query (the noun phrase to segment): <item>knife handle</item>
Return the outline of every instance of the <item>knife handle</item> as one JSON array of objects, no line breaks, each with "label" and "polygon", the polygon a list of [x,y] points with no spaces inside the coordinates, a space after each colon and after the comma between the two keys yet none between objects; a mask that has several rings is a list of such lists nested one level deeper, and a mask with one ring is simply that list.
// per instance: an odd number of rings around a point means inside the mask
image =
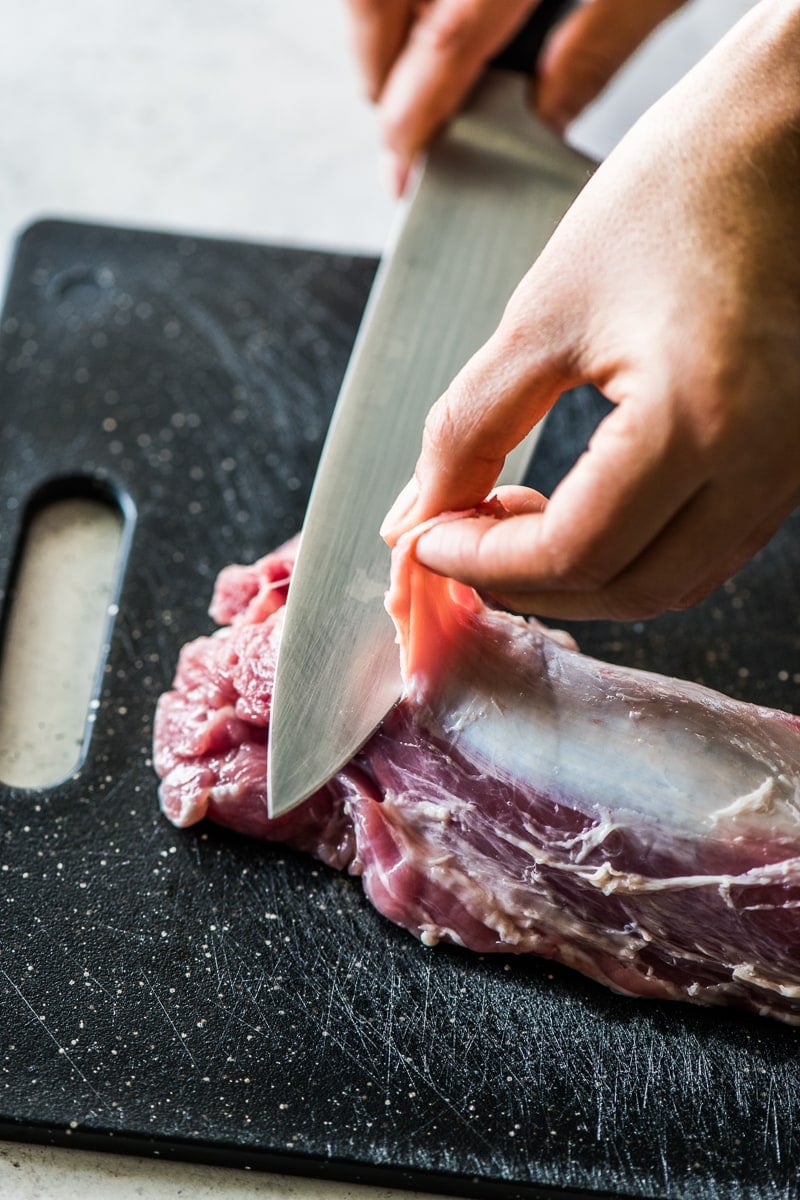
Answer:
[{"label": "knife handle", "polygon": [[538,54],[552,27],[576,5],[576,0],[541,0],[520,30],[506,46],[492,61],[492,66],[514,71],[527,75],[532,74]]}]

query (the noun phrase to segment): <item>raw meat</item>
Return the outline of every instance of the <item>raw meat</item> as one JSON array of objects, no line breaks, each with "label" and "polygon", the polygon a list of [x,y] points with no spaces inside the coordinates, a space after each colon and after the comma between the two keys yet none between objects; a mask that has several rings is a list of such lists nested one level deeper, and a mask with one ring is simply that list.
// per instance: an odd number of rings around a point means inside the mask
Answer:
[{"label": "raw meat", "polygon": [[178,826],[206,817],[247,834],[288,843],[359,876],[375,908],[431,945],[443,939],[482,952],[533,953],[559,961],[627,994],[737,1005],[800,1024],[800,719],[735,701],[693,684],[608,665],[581,655],[562,634],[486,606],[471,589],[431,575],[413,561],[414,531],[395,548],[389,607],[398,629],[406,682],[405,697],[355,759],[308,802],[276,821],[268,820],[265,799],[266,740],[275,654],[293,555],[292,543],[250,567],[229,567],[218,579],[211,615],[228,626],[183,648],[173,690],[161,698],[156,717],[155,754],[163,811]]}]

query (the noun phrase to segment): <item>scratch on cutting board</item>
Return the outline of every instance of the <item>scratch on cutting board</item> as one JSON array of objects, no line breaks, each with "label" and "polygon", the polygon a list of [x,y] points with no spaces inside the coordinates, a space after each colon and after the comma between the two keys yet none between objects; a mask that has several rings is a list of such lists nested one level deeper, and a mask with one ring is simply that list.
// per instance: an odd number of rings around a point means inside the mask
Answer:
[{"label": "scratch on cutting board", "polygon": [[385,1061],[383,1085],[385,1095],[389,1100],[393,1094],[392,1081],[395,1059],[400,1060],[400,1054],[395,1041],[395,1032],[394,1025],[396,1002],[398,990],[397,970],[392,962],[388,984],[388,993],[386,997],[384,1035]]},{"label": "scratch on cutting board", "polygon": [[100,1102],[103,1107],[107,1107],[107,1101],[81,1070],[42,1018],[35,1010],[21,990],[4,969],[0,969],[1,973],[47,1035],[56,1046],[60,1055],[64,1057],[70,1066]]},{"label": "scratch on cutting board", "polygon": [[789,1060],[781,1064],[780,1073],[771,1074],[766,1071],[764,1082],[766,1087],[764,1122],[762,1137],[762,1144],[766,1147],[772,1146],[776,1162],[796,1179],[797,1129],[791,1115],[796,1091],[793,1079],[786,1077],[786,1070],[789,1065]]},{"label": "scratch on cutting board", "polygon": [[[361,959],[348,952],[340,952],[326,989],[316,988],[316,998],[324,1008],[324,1016],[320,1017],[322,1036],[316,1050],[316,1065],[322,1065],[328,1049],[332,1045],[373,1083],[381,1084],[380,1074],[375,1065],[382,1046],[380,1038],[374,1029],[363,1021],[347,990],[342,985],[342,979],[348,980],[356,976],[362,965]],[[351,1046],[348,1039],[355,1036],[364,1054],[363,1060]],[[305,1010],[309,1015],[313,1011],[306,1003]],[[308,982],[314,987],[313,974]]]},{"label": "scratch on cutting board", "polygon": [[266,978],[262,973],[252,985],[248,978],[242,978],[241,986],[243,994],[249,1001],[256,1014],[256,1022],[254,1023],[243,1016],[239,1018],[242,1027],[254,1033],[261,1033],[268,1020],[268,1016],[271,1009],[269,1002],[262,1002],[261,993],[268,987]]},{"label": "scratch on cutting board", "polygon": [[154,998],[162,1010],[167,1020],[174,1032],[179,1045],[186,1054],[195,1069],[197,1069],[197,1063],[190,1050],[157,992],[143,968],[140,967],[141,973]]},{"label": "scratch on cutting board", "polygon": [[[349,974],[348,967],[355,964],[355,956],[348,954],[344,955],[339,951],[335,967],[331,975],[330,982],[326,999],[327,1004],[323,1021],[323,1031],[326,1036],[330,1036],[331,1030],[335,1031],[337,1024],[336,1012],[341,1013],[342,1021],[347,1028],[356,1027],[358,1023],[354,1005],[342,985],[342,974],[347,978]],[[334,1040],[341,1048],[343,1043],[334,1036]],[[364,1040],[362,1035],[361,1040],[363,1046]]]},{"label": "scratch on cutting board", "polygon": [[427,1037],[427,1032],[430,998],[430,993],[433,964],[429,959],[425,965],[425,981],[424,998],[422,1008],[420,1027],[420,1035],[424,1045]]},{"label": "scratch on cutting board", "polygon": [[476,1045],[481,1046],[484,1042],[484,1033],[488,1024],[487,1016],[490,1011],[490,1006],[487,995],[487,984],[484,978],[477,993],[474,997],[475,1009],[471,1021],[465,1021],[462,1031],[462,1051],[464,1058],[471,1057],[473,1049]]},{"label": "scratch on cutting board", "polygon": [[230,964],[227,952],[227,944],[222,938],[218,941],[212,932],[208,937],[207,942],[203,943],[203,951],[210,953],[213,961],[213,967],[216,978],[216,984],[218,992],[222,992],[227,987],[234,989],[241,975],[242,967],[241,959],[235,973]]}]

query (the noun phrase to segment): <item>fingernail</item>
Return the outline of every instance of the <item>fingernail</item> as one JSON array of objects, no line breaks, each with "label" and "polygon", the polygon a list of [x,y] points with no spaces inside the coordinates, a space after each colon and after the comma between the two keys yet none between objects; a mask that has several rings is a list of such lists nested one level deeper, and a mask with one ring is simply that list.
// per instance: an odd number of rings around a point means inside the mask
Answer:
[{"label": "fingernail", "polygon": [[402,490],[387,514],[381,526],[380,531],[381,536],[389,540],[403,520],[410,512],[414,506],[419,496],[419,488],[416,478],[412,477]]},{"label": "fingernail", "polygon": [[563,136],[569,126],[575,118],[577,114],[571,107],[562,107],[552,111],[547,117],[547,121],[558,134]]},{"label": "fingernail", "polygon": [[379,154],[379,167],[383,185],[393,198],[398,199],[402,196],[407,183],[409,172],[409,164],[400,159],[393,151],[384,148]]},{"label": "fingernail", "polygon": [[448,540],[449,529],[445,526],[438,525],[431,528],[417,538],[414,548],[414,556],[417,562],[424,566],[434,566]]},{"label": "fingernail", "polygon": [[397,160],[395,175],[395,194],[398,199],[402,198],[405,194],[411,172],[411,163]]},{"label": "fingernail", "polygon": [[555,101],[549,97],[538,97],[535,106],[536,111],[543,121],[562,137],[570,124],[575,120],[581,109],[581,105],[574,102],[574,98],[569,97],[565,100]]}]

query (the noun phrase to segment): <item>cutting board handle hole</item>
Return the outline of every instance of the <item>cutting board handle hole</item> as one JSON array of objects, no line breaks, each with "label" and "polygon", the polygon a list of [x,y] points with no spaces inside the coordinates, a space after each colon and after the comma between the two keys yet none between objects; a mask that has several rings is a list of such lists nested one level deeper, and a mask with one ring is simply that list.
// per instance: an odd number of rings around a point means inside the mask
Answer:
[{"label": "cutting board handle hole", "polygon": [[34,494],[27,505],[11,574],[11,584],[0,619],[0,782],[14,787],[43,789],[55,785],[77,770],[85,758],[98,709],[101,684],[134,517],[132,502],[113,493],[102,481],[78,477],[54,479]]}]

